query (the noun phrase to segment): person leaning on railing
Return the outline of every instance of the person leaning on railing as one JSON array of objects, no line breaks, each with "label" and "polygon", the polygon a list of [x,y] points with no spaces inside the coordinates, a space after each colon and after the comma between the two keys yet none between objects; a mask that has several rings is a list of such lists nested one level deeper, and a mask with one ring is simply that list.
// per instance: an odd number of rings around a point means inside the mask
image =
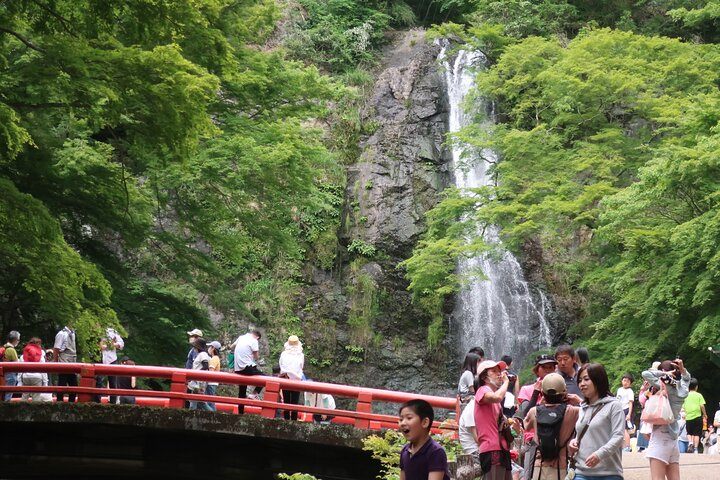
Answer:
[{"label": "person leaning on railing", "polygon": [[[117,376],[117,388],[123,390],[130,390],[136,388],[136,377],[132,376]],[[119,404],[135,404],[136,400],[134,396],[126,395],[119,395]],[[135,362],[126,356],[122,358],[121,363],[123,365],[130,365],[134,366]]]},{"label": "person leaning on railing", "polygon": [[[33,336],[23,350],[22,359],[23,362],[46,362],[45,353],[41,344],[41,339]],[[47,373],[33,372],[23,372],[18,375],[18,385],[29,386],[47,386],[49,383]],[[36,392],[21,394],[24,401],[31,397],[33,402],[52,401],[52,395],[38,391]]]}]

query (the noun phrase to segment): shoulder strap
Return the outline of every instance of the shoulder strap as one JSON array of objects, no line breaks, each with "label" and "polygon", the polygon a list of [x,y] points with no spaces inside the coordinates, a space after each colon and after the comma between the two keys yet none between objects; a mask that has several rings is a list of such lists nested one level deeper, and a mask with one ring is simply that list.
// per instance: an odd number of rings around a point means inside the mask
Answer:
[{"label": "shoulder strap", "polygon": [[[502,450],[503,430],[503,421],[505,418],[503,414],[503,410],[501,405],[497,423],[498,426],[499,444]],[[508,444],[508,451],[511,447],[510,443]]]},{"label": "shoulder strap", "polygon": [[[597,414],[603,409],[606,403],[602,403],[599,408],[595,409],[589,420],[587,424],[586,423],[578,436],[577,440],[578,446],[578,450],[579,452],[580,444],[581,440],[589,427],[589,425]],[[575,468],[575,456],[573,456],[570,461],[571,465],[571,468]]]}]

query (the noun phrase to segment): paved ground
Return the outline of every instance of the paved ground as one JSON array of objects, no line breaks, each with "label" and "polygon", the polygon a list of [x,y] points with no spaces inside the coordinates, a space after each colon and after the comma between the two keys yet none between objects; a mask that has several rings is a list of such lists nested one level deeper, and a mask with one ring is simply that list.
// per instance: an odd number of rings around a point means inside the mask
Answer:
[{"label": "paved ground", "polygon": [[[720,479],[720,455],[688,454],[681,454],[680,463],[680,470],[681,480],[716,480]],[[650,475],[649,462],[645,457],[643,453],[631,453],[623,453],[624,480],[650,480]]]}]

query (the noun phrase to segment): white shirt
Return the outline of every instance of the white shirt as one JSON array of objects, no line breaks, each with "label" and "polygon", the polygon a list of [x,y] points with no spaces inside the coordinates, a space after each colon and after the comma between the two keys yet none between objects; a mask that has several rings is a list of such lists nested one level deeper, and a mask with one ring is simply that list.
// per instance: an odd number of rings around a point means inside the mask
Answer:
[{"label": "white shirt", "polygon": [[59,353],[58,358],[58,362],[74,363],[77,359],[77,355],[75,339],[75,332],[66,326],[55,336],[54,348],[58,349]]},{"label": "white shirt", "polygon": [[336,407],[335,401],[333,396],[329,394],[319,393],[305,392],[304,395],[305,396],[304,403],[307,406],[317,407],[320,408],[335,409]]},{"label": "white shirt", "polygon": [[[106,339],[107,348],[104,350],[102,350],[102,364],[111,364],[117,361],[117,350],[122,350],[124,347],[124,342],[122,338],[114,329],[109,327],[106,332]],[[114,346],[114,343],[117,344],[117,347]]]},{"label": "white shirt", "polygon": [[474,380],[472,372],[469,370],[465,370],[461,375],[458,385],[458,393],[463,397],[471,394],[470,389],[472,387],[474,387]]},{"label": "white shirt", "polygon": [[258,341],[252,333],[251,331],[237,338],[234,354],[235,363],[234,367],[234,371],[239,371],[250,365],[255,365],[254,352],[260,351]]},{"label": "white shirt", "polygon": [[192,369],[197,370],[202,370],[202,365],[203,361],[207,361],[209,364],[210,358],[209,353],[205,352],[199,352],[197,356],[195,358],[193,362],[193,366]]},{"label": "white shirt", "polygon": [[461,414],[459,425],[459,441],[463,450],[463,453],[468,454],[479,452],[479,447],[476,436],[468,429],[471,427],[475,427],[474,410],[476,402],[472,401],[465,406]]},{"label": "white shirt", "polygon": [[279,365],[281,373],[286,373],[291,380],[302,380],[304,364],[304,355],[302,352],[302,347],[298,345],[294,346],[285,342],[284,351],[280,354]]},{"label": "white shirt", "polygon": [[622,404],[624,409],[628,408],[629,403],[634,401],[634,393],[632,388],[627,388],[620,387],[617,391],[616,397]]}]

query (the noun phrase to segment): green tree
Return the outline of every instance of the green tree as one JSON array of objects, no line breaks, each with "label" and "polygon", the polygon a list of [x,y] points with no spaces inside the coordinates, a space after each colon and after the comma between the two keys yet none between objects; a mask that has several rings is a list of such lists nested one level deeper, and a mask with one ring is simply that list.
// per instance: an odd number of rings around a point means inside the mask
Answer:
[{"label": "green tree", "polygon": [[[66,1],[3,2],[0,6],[0,171],[3,187],[43,214],[35,222],[54,226],[53,248],[69,259],[61,269],[50,256],[42,256],[43,232],[26,214],[21,222],[2,221],[3,234],[21,244],[37,245],[35,257],[2,262],[11,267],[0,283],[3,328],[14,326],[48,337],[64,322],[75,326],[90,352],[98,335],[95,325],[121,321],[129,334],[128,350],[147,363],[178,363],[184,353],[185,329],[208,326],[208,305],[233,319],[263,314],[263,321],[287,317],[288,304],[277,305],[277,290],[257,297],[249,286],[270,279],[285,292],[291,292],[306,254],[315,250],[319,231],[331,231],[337,223],[338,201],[327,194],[345,179],[323,143],[323,130],[307,127],[327,115],[327,104],[344,96],[344,90],[312,67],[285,60],[283,52],[258,49],[273,31],[279,12],[271,0],[212,0]],[[33,270],[16,266],[27,265],[68,279],[51,283],[31,281]],[[69,282],[91,300],[73,294],[61,307],[63,297],[54,290]]]}]

